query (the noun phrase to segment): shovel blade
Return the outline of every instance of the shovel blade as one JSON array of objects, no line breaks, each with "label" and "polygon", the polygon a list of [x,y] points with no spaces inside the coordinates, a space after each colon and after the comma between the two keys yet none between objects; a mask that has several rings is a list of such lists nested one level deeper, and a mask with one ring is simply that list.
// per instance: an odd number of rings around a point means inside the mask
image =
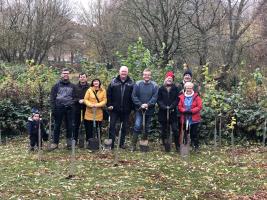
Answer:
[{"label": "shovel blade", "polygon": [[104,148],[107,150],[111,150],[112,144],[112,139],[105,139],[104,142]]},{"label": "shovel blade", "polygon": [[143,152],[148,152],[149,151],[148,140],[141,140],[140,143],[140,151]]},{"label": "shovel blade", "polygon": [[183,158],[184,157],[189,155],[189,146],[184,144],[181,144],[180,147],[180,154]]}]

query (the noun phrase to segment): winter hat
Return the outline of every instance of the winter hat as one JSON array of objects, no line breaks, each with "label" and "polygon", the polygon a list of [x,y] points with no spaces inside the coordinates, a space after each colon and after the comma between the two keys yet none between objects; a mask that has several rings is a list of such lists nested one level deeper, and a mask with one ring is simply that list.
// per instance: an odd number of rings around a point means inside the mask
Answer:
[{"label": "winter hat", "polygon": [[40,113],[38,109],[36,108],[32,108],[31,111],[32,112],[32,116],[36,115],[34,114],[39,114],[40,116]]},{"label": "winter hat", "polygon": [[188,74],[189,75],[192,77],[192,74],[191,69],[190,71],[189,69],[185,71],[183,75],[184,76]]},{"label": "winter hat", "polygon": [[165,80],[167,77],[172,77],[173,80],[175,77],[174,73],[172,71],[168,71],[165,76]]}]

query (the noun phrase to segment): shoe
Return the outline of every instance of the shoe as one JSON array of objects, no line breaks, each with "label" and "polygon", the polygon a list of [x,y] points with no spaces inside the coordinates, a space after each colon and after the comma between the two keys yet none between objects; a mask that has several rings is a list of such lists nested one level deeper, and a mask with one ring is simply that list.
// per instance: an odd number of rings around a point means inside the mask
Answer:
[{"label": "shoe", "polygon": [[28,151],[30,152],[28,153],[34,152],[34,147],[30,147]]},{"label": "shoe", "polygon": [[49,150],[52,151],[56,149],[58,149],[58,144],[53,143],[52,145],[51,143],[51,146]]},{"label": "shoe", "polygon": [[137,150],[136,145],[135,145],[131,147],[130,151],[133,152]]},{"label": "shoe", "polygon": [[171,150],[171,145],[169,143],[165,143],[164,148],[165,146],[165,152],[170,152]]},{"label": "shoe", "polygon": [[123,145],[118,146],[122,149],[126,149],[126,147],[123,143]]},{"label": "shoe", "polygon": [[200,150],[198,146],[194,146],[193,149],[194,152],[196,153],[200,153]]}]

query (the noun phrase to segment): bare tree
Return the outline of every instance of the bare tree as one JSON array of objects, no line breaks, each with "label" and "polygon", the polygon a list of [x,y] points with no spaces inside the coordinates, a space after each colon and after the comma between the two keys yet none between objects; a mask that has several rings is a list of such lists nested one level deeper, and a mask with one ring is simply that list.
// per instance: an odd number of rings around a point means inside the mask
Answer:
[{"label": "bare tree", "polygon": [[225,66],[231,65],[234,66],[239,62],[239,58],[242,51],[238,51],[238,44],[240,41],[240,39],[253,23],[256,18],[261,12],[261,10],[267,2],[266,0],[228,0],[224,5],[227,17],[227,26],[220,27],[220,32],[222,39],[222,55],[224,62]]},{"label": "bare tree", "polygon": [[46,56],[49,49],[53,46],[61,42],[70,37],[69,32],[70,28],[69,24],[71,19],[71,10],[68,4],[68,1],[58,0],[31,0],[13,1],[11,3],[7,0],[1,5],[0,16],[0,25],[2,32],[0,36],[1,43],[0,48],[1,57],[9,62],[16,61],[22,61],[25,59],[33,59],[40,64]]},{"label": "bare tree", "polygon": [[162,66],[165,66],[177,53],[182,51],[182,43],[186,41],[181,32],[181,29],[186,26],[186,23],[182,12],[185,6],[186,0],[126,0],[122,8],[126,17],[128,18],[129,22],[134,24],[138,31],[139,35],[143,36],[150,49],[155,52],[158,58],[162,59]]},{"label": "bare tree", "polygon": [[211,30],[218,26],[221,22],[224,16],[224,13],[222,9],[222,1],[220,0],[189,0],[188,3],[188,9],[185,14],[186,14],[190,23],[193,27],[193,28],[197,30],[199,35],[197,38],[197,52],[199,56],[199,64],[202,65],[206,64],[208,56],[209,48],[209,40],[213,37],[215,33],[213,32],[212,34]]}]

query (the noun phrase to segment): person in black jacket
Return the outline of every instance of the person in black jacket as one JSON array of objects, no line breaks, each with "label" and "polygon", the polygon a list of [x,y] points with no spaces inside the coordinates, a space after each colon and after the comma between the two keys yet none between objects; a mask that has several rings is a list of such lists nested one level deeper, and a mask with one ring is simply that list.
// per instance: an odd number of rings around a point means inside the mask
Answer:
[{"label": "person in black jacket", "polygon": [[[170,145],[172,141],[169,141],[170,134],[171,130],[173,133],[176,149],[177,150],[179,150],[178,131],[177,107],[179,101],[179,97],[178,97],[180,90],[175,86],[174,81],[174,76],[173,72],[169,71],[170,72],[167,72],[163,86],[160,87],[158,93],[158,98],[157,103],[159,107],[158,119],[161,125],[161,136],[162,142],[167,152],[170,151]],[[169,121],[167,121],[167,110],[169,110]]]},{"label": "person in black jacket", "polygon": [[[81,111],[82,113],[84,118],[86,107],[86,106],[84,103],[84,98],[85,94],[89,87],[89,85],[87,81],[87,75],[84,73],[80,73],[79,76],[79,80],[78,84],[75,85],[74,96],[74,131],[74,138],[77,144],[78,140],[79,132],[79,130],[81,122]],[[79,143],[83,143],[83,141],[79,141]],[[82,145],[83,144],[79,145],[82,146]]]},{"label": "person in black jacket", "polygon": [[112,144],[111,148],[114,148],[115,134],[115,128],[116,122],[119,118],[122,123],[122,128],[120,144],[120,148],[125,148],[124,144],[125,140],[126,131],[128,127],[129,116],[133,107],[132,99],[131,98],[134,82],[128,75],[128,68],[125,66],[121,66],[118,76],[112,80],[108,87],[107,94],[107,106],[109,111],[110,109],[110,120],[109,139],[112,139]]},{"label": "person in black jacket", "polygon": [[34,110],[34,111],[31,117],[28,118],[28,129],[30,141],[30,151],[34,151],[35,146],[39,147],[39,127],[40,125],[41,137],[41,147],[42,145],[42,140],[47,141],[48,139],[48,135],[45,130],[44,126],[41,120],[40,115],[38,111],[39,110]]},{"label": "person in black jacket", "polygon": [[62,122],[63,118],[65,121],[67,132],[66,139],[67,137],[67,148],[71,147],[72,130],[73,122],[73,116],[74,94],[74,89],[75,85],[71,83],[69,79],[69,75],[70,73],[68,69],[63,69],[61,73],[61,80],[60,80],[52,87],[51,92],[50,99],[52,112],[54,117],[55,123],[54,131],[53,136],[53,143],[51,146],[51,150],[58,148],[59,139],[60,133],[60,129]]}]

